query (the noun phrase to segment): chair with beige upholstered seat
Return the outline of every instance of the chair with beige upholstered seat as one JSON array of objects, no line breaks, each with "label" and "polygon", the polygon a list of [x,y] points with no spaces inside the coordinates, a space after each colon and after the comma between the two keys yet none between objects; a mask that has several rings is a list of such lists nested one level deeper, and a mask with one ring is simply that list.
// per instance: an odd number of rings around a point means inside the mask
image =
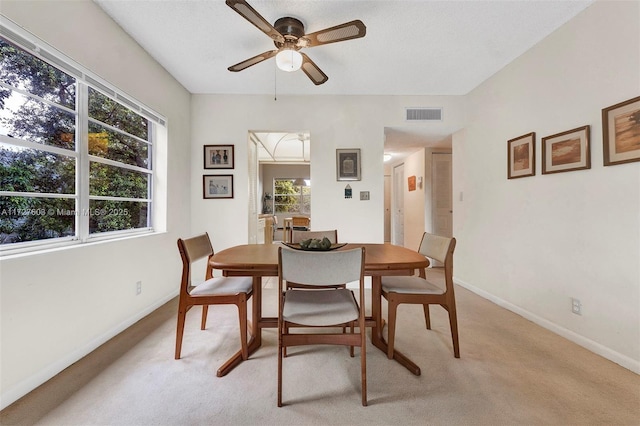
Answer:
[{"label": "chair with beige upholstered seat", "polygon": [[[291,234],[291,243],[297,244],[305,240],[313,238],[321,240],[326,237],[333,244],[338,243],[337,230],[310,231],[300,230],[296,230],[294,229]],[[317,289],[319,286],[308,286],[290,281],[286,282],[287,289],[298,288]],[[322,287],[325,288],[346,288],[346,283],[341,284]],[[285,358],[287,355],[287,351],[285,347],[284,354]],[[345,332],[347,328],[343,328],[343,332]],[[351,352],[353,355],[353,348],[351,348]]]},{"label": "chair with beige upholstered seat", "polygon": [[[202,309],[201,329],[205,329],[209,305],[226,304],[234,304],[238,307],[239,315],[241,350],[243,360],[248,358],[247,331],[247,301],[252,295],[252,277],[213,277],[213,270],[208,261],[214,253],[208,234],[204,233],[198,236],[186,239],[178,239],[177,243],[183,264],[179,298],[176,339],[175,359],[180,359],[186,314],[192,306],[201,305]],[[192,264],[203,259],[207,260],[205,281],[197,285],[192,284],[191,276],[192,272]]]},{"label": "chair with beige upholstered seat", "polygon": [[[320,252],[302,251],[280,247],[279,252],[278,292],[279,296],[278,335],[278,406],[282,406],[282,393],[284,349],[291,346],[328,344],[360,347],[361,381],[361,391],[362,405],[367,406],[366,385],[366,344],[364,303],[358,303],[352,290],[341,288],[326,288],[326,286],[347,282],[359,281],[359,300],[364,302],[364,248]],[[358,333],[337,333],[334,329],[348,323],[357,323]],[[291,281],[309,286],[321,286],[317,290],[293,289],[286,289],[286,281]],[[325,332],[309,332],[306,327],[323,328]],[[290,332],[290,327],[305,327],[302,331]],[[323,366],[313,366],[318,369]]]},{"label": "chair with beige upholstered seat", "polygon": [[429,309],[429,304],[437,304],[442,306],[448,313],[455,358],[460,358],[455,298],[453,280],[453,255],[456,244],[455,238],[449,238],[424,232],[420,247],[419,252],[427,257],[444,263],[445,286],[442,288],[426,279],[426,271],[422,270],[420,276],[382,276],[382,296],[388,301],[388,359],[393,358],[396,327],[396,314],[398,305],[405,303],[423,305],[425,320],[427,329],[431,329]]}]

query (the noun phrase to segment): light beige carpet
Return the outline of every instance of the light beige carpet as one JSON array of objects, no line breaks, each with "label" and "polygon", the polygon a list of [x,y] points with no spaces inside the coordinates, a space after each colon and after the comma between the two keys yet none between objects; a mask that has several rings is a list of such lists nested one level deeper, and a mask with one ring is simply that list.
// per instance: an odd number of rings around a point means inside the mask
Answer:
[{"label": "light beige carpet", "polygon": [[[355,425],[640,425],[640,376],[635,374],[459,287],[457,293],[461,349],[461,359],[453,358],[449,328],[445,311],[438,307],[431,308],[433,331],[425,330],[421,307],[401,306],[396,346],[422,368],[422,376],[415,376],[369,344],[367,358],[369,407],[361,407],[360,400],[359,357],[349,358],[347,348],[326,346],[293,348],[284,362],[283,408],[276,407],[277,336],[275,329],[263,330],[263,347],[224,378],[215,377],[216,369],[239,348],[237,314],[234,307],[212,307],[209,311],[208,330],[199,331],[200,308],[193,308],[188,315],[181,360],[174,360],[176,301],[171,302],[0,413],[1,425]],[[275,315],[275,290],[265,289],[264,311],[266,315]]]}]

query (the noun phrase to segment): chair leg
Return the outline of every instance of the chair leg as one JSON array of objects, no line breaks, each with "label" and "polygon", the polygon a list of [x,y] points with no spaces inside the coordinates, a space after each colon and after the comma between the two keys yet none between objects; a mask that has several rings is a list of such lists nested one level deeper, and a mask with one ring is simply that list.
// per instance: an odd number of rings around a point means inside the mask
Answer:
[{"label": "chair leg", "polygon": [[240,330],[241,348],[242,359],[247,361],[248,357],[247,330],[247,311],[246,294],[242,294],[241,299],[238,303],[239,321]]},{"label": "chair leg", "polygon": [[397,304],[392,294],[389,294],[388,301],[388,331],[387,346],[388,344],[387,353],[388,359],[393,359],[395,334],[396,322]]},{"label": "chair leg", "polygon": [[205,330],[206,328],[206,324],[208,312],[208,305],[202,305],[202,311],[201,326],[201,330]]},{"label": "chair leg", "polygon": [[[354,346],[350,346],[350,357],[355,357]],[[350,334],[354,334],[354,323],[353,320],[350,324]],[[346,327],[343,327],[343,333],[344,335],[346,331]]]},{"label": "chair leg", "polygon": [[282,374],[283,352],[282,337],[281,332],[278,337],[278,369],[277,376],[278,374],[277,381],[277,406],[282,408]]},{"label": "chair leg", "polygon": [[[284,332],[285,334],[289,334],[289,327],[285,325],[284,328]],[[283,357],[287,357],[287,349],[285,346],[283,349]]]},{"label": "chair leg", "polygon": [[449,315],[449,319],[452,338],[454,353],[454,358],[460,358],[459,343],[457,321],[457,316],[455,304],[452,304],[447,310]]},{"label": "chair leg", "polygon": [[[366,337],[362,335],[361,343],[360,348],[361,346],[361,383],[362,403],[363,407],[368,405],[367,400],[367,391],[366,368]],[[362,333],[362,330],[359,331]]]},{"label": "chair leg", "polygon": [[427,329],[431,329],[430,314],[429,308],[429,304],[424,304],[423,307],[425,320]]},{"label": "chair leg", "polygon": [[180,359],[181,355],[181,349],[183,337],[185,321],[187,308],[183,306],[179,306],[177,321],[176,338],[175,359]]}]

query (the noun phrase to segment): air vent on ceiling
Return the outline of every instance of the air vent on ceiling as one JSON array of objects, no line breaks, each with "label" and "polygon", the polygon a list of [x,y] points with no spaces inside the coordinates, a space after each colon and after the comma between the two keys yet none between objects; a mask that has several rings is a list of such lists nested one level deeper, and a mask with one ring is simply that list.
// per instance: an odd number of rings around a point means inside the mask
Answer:
[{"label": "air vent on ceiling", "polygon": [[406,121],[442,121],[442,108],[406,108]]}]

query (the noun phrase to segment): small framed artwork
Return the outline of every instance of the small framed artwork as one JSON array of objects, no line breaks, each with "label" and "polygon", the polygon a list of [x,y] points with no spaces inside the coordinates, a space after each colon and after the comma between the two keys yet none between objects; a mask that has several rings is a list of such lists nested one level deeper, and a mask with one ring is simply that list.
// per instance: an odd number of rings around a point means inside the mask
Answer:
[{"label": "small framed artwork", "polygon": [[542,138],[542,174],[546,174],[586,169],[590,169],[590,145],[589,141],[590,129],[588,125],[560,133]]},{"label": "small framed artwork", "polygon": [[408,179],[408,191],[412,191],[416,190],[416,177],[415,175],[413,176],[409,176]]},{"label": "small framed artwork", "polygon": [[204,145],[204,169],[234,169],[234,145]]},{"label": "small framed artwork", "polygon": [[233,198],[233,175],[203,175],[203,199]]},{"label": "small framed artwork", "polygon": [[535,132],[533,132],[508,140],[508,179],[511,179],[530,176],[535,176]]},{"label": "small framed artwork", "polygon": [[361,180],[361,170],[360,149],[336,149],[337,173],[337,181],[357,181]]},{"label": "small framed artwork", "polygon": [[604,166],[640,161],[640,96],[606,108],[602,109],[603,139],[603,144]]}]

